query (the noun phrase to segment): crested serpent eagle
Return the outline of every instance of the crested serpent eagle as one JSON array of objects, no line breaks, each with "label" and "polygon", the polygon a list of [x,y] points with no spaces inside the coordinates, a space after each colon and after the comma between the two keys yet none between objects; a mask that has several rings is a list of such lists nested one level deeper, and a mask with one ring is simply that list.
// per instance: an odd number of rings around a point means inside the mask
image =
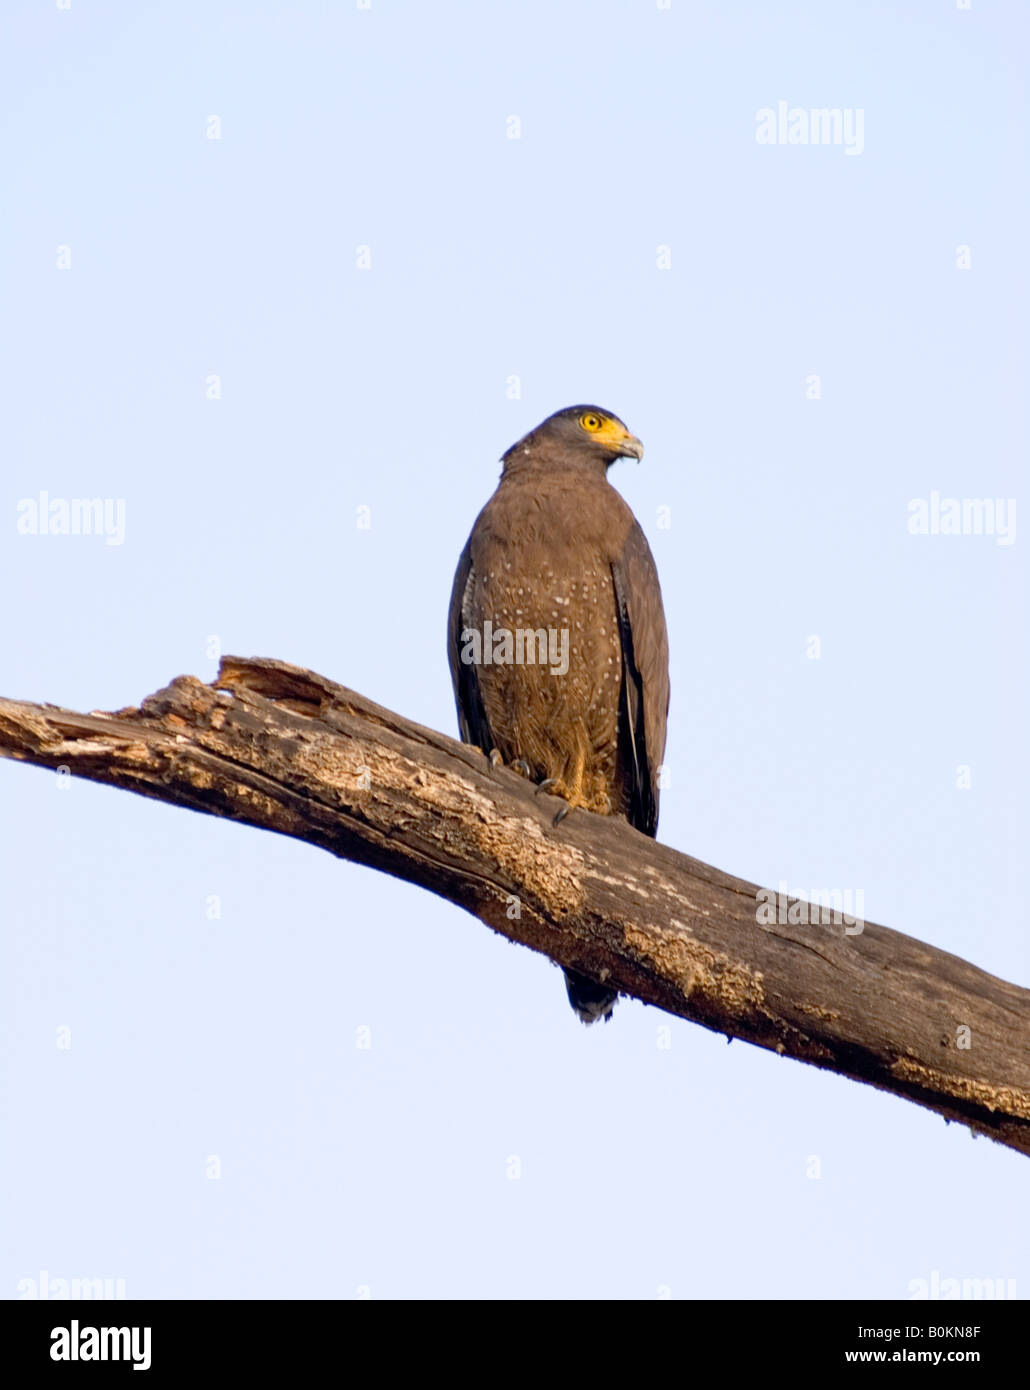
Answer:
[{"label": "crested serpent eagle", "polygon": [[[665,748],[669,689],[667,633],[658,576],[647,540],[625,501],[606,479],[609,466],[620,457],[642,458],[643,446],[618,418],[597,406],[564,408],[544,421],[505,452],[500,483],[476,520],[455,572],[449,615],[448,648],[461,736],[493,759],[511,765],[571,806],[623,817],[648,836],[657,834],[658,775]],[[610,1017],[618,992],[574,970],[565,970],[569,1001],[585,1024]]]}]

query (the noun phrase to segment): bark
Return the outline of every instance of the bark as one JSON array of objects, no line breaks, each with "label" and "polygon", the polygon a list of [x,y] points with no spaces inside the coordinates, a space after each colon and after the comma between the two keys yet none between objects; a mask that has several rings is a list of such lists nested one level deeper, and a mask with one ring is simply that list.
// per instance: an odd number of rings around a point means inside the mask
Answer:
[{"label": "bark", "polygon": [[1030,1154],[1030,992],[990,975],[968,962],[885,927],[774,920],[761,924],[757,887],[656,843],[619,820],[575,811],[553,825],[560,803],[466,745],[421,727],[314,673],[275,661],[227,657],[213,685],[184,675],[134,708],[86,715],[46,705],[0,700],[0,754],[291,836],[418,884],[467,910],[500,933],[662,1009],[726,1034],[893,1092]]}]

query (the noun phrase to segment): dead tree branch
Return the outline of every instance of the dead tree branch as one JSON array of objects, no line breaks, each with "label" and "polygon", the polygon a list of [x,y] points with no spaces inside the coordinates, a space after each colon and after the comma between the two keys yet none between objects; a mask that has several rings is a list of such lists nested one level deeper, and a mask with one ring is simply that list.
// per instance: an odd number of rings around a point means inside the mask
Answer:
[{"label": "dead tree branch", "polygon": [[721,1032],[895,1093],[1030,1154],[1030,993],[945,952],[877,925],[849,935],[843,926],[758,921],[757,888],[654,842],[619,821],[578,811],[552,826],[559,803],[539,795],[515,773],[492,767],[479,751],[417,725],[313,673],[275,661],[227,658],[213,685],[182,676],[135,708],[85,715],[46,705],[0,700],[0,754],[295,837],[422,886],[464,908],[501,933],[643,1001]]}]

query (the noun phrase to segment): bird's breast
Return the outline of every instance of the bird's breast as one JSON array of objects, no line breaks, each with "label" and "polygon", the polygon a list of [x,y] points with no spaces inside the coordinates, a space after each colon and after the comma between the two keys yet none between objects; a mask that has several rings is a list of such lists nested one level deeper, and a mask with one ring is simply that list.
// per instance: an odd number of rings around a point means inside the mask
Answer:
[{"label": "bird's breast", "polygon": [[622,672],[622,654],[608,544],[586,518],[547,508],[536,495],[520,508],[511,504],[476,529],[472,550],[474,582],[466,615],[481,636],[480,690],[491,729],[506,761],[525,760],[537,779],[556,778],[561,792],[573,803],[603,812],[624,810],[617,772],[619,701]]}]

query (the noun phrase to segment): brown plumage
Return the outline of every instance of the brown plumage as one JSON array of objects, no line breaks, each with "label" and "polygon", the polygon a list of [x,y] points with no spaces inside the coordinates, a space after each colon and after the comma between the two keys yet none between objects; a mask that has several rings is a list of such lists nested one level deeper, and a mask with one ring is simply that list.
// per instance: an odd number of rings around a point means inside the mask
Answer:
[{"label": "brown plumage", "polygon": [[[615,416],[594,406],[577,406],[555,413],[506,452],[500,484],[477,518],[458,564],[451,597],[448,648],[462,738],[523,772],[575,807],[624,817],[639,830],[654,837],[658,818],[658,772],[665,746],[669,691],[667,634],[658,577],[648,543],[628,506],[607,480],[607,469],[618,456],[642,457],[642,445]],[[574,971],[565,971],[570,1001],[584,1023],[610,1017],[617,992]]]}]

